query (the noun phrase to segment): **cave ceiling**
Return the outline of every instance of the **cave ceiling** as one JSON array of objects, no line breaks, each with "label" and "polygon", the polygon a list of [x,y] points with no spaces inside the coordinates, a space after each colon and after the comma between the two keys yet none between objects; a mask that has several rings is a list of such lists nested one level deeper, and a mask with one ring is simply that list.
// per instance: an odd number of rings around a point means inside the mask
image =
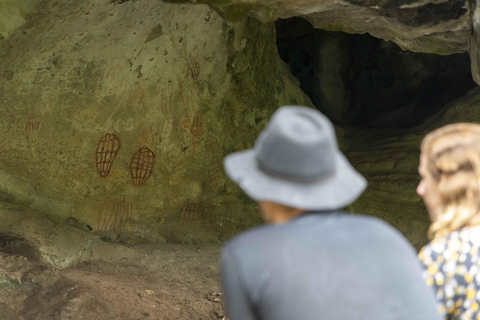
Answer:
[{"label": "cave ceiling", "polygon": [[[357,34],[368,33],[377,38],[397,43],[402,49],[419,52],[442,54],[449,54],[469,51],[469,39],[472,32],[472,10],[468,2],[463,0],[438,1],[426,0],[415,1],[407,0],[349,0],[343,1],[331,0],[168,0],[164,2],[191,3],[205,3],[213,7],[226,19],[232,21],[240,20],[248,16],[252,16],[264,22],[268,22],[293,17],[302,17],[309,21],[315,28]],[[38,0],[0,0],[0,40],[5,38],[25,21],[24,17],[41,1]]]},{"label": "cave ceiling", "polygon": [[207,3],[218,10],[226,19],[233,20],[241,19],[247,15],[255,17],[261,21],[266,22],[295,17],[302,17],[310,22],[315,28],[357,34],[368,33],[377,38],[397,43],[402,49],[419,52],[442,54],[449,54],[468,51],[469,45],[469,39],[472,28],[472,11],[468,2],[461,0],[440,1],[382,0],[349,0],[345,1],[331,0],[226,0],[219,1],[213,0],[169,0],[173,2]]}]

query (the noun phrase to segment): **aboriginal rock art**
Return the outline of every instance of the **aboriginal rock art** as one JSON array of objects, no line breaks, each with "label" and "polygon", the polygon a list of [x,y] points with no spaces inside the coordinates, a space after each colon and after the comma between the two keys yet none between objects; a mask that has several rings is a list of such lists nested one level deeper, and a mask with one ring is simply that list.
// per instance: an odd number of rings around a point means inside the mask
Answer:
[{"label": "aboriginal rock art", "polygon": [[181,80],[179,78],[178,82],[179,88],[179,94],[182,101],[182,102],[186,102],[184,101],[183,90],[183,85]]},{"label": "aboriginal rock art", "polygon": [[153,167],[155,163],[155,155],[149,148],[143,147],[136,152],[132,158],[130,166],[130,172],[133,184],[140,187],[143,186],[148,179],[151,175],[153,171]]},{"label": "aboriginal rock art", "polygon": [[160,104],[160,108],[164,116],[169,116],[172,112],[173,104],[173,100],[174,90],[172,85],[171,82],[165,82],[162,84],[161,95]]},{"label": "aboriginal rock art", "polygon": [[5,149],[5,148],[7,144],[7,140],[1,137],[0,138],[0,151]]},{"label": "aboriginal rock art", "polygon": [[13,79],[14,73],[11,71],[6,70],[3,75],[5,78],[5,79],[9,80]]},{"label": "aboriginal rock art", "polygon": [[146,89],[142,86],[137,86],[137,87],[130,91],[129,95],[127,100],[128,104],[134,106],[139,105],[144,101],[146,94]]},{"label": "aboriginal rock art", "polygon": [[99,175],[104,178],[108,176],[111,168],[119,150],[121,146],[120,138],[114,134],[108,134],[102,137],[97,146],[96,153],[96,165]]},{"label": "aboriginal rock art", "polygon": [[190,134],[192,146],[192,154],[191,152],[192,157],[195,157],[195,137],[201,136],[203,133],[203,117],[201,111],[197,111],[194,115],[194,119],[190,124],[190,119],[187,112],[185,112],[185,116],[183,121],[182,123],[182,127]]},{"label": "aboriginal rock art", "polygon": [[195,136],[201,136],[203,133],[203,117],[201,111],[197,111],[194,116],[194,118],[190,129],[192,134]]},{"label": "aboriginal rock art", "polygon": [[215,152],[219,150],[219,148],[218,139],[214,136],[210,134],[209,134],[205,140],[204,145],[205,145],[205,149],[211,152]]},{"label": "aboriginal rock art", "polygon": [[193,220],[200,220],[202,217],[202,207],[200,203],[190,202],[192,201],[187,201],[183,207],[180,212],[180,217],[179,215],[180,220],[186,221]]},{"label": "aboriginal rock art", "polygon": [[197,80],[198,80],[200,73],[200,66],[198,60],[190,55],[189,54],[188,62],[188,66],[192,79]]},{"label": "aboriginal rock art", "polygon": [[157,137],[159,135],[158,131],[157,134],[151,126],[150,128],[149,128],[139,136],[139,139],[143,144],[151,146],[155,146]]},{"label": "aboriginal rock art", "polygon": [[101,203],[98,207],[97,212],[95,212],[95,221],[90,225],[94,231],[123,230],[125,229],[127,223],[133,221],[133,217],[134,207],[133,202],[131,198],[127,196],[116,196],[107,199]]},{"label": "aboriginal rock art", "polygon": [[38,131],[40,127],[40,121],[29,120],[31,121],[27,121],[25,127],[26,133],[29,133]]},{"label": "aboriginal rock art", "polygon": [[208,179],[209,183],[214,189],[218,189],[224,186],[225,182],[223,178],[223,168],[221,163],[218,157],[214,156],[211,160],[209,165],[208,172]]},{"label": "aboriginal rock art", "polygon": [[163,126],[162,133],[162,141],[168,142],[170,140],[170,136],[172,132],[173,123],[172,119],[167,119],[164,124]]}]

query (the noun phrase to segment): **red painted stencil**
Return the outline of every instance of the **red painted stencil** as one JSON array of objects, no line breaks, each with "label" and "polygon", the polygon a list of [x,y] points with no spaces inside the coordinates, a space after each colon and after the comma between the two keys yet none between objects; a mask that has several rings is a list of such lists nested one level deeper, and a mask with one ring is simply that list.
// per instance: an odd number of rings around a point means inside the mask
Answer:
[{"label": "red painted stencil", "polygon": [[197,111],[194,116],[194,117],[191,128],[191,133],[195,136],[201,136],[203,133],[203,117],[201,111]]},{"label": "red painted stencil", "polygon": [[200,204],[187,201],[183,207],[180,213],[180,219],[183,220],[200,220],[202,215],[202,208]]},{"label": "red painted stencil", "polygon": [[118,137],[114,134],[108,134],[101,138],[101,139],[97,146],[96,153],[96,163],[97,169],[101,177],[106,178],[109,174],[111,168],[119,150],[121,146],[121,143]]},{"label": "red painted stencil", "polygon": [[130,167],[130,171],[132,179],[133,185],[141,187],[148,179],[152,173],[155,160],[155,154],[148,148],[145,147],[138,150],[134,155],[131,161]]}]

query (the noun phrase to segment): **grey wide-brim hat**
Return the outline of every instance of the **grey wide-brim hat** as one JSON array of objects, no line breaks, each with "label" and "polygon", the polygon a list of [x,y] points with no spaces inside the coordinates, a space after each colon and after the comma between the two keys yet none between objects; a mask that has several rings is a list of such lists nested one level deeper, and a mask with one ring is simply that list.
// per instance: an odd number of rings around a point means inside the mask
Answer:
[{"label": "grey wide-brim hat", "polygon": [[269,201],[300,209],[322,211],[340,209],[350,204],[360,196],[366,187],[367,182],[351,165],[345,157],[339,150],[333,126],[329,120],[320,112],[310,108],[298,106],[285,106],[279,108],[273,115],[266,127],[261,133],[255,143],[254,148],[231,154],[225,158],[224,164],[227,175],[242,188],[245,193],[255,201]]}]

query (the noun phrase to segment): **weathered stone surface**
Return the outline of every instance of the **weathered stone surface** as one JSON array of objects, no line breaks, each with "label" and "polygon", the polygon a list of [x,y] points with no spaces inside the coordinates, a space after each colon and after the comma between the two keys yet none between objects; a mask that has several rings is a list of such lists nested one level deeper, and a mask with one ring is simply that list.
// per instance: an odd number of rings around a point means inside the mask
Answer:
[{"label": "weathered stone surface", "polygon": [[416,126],[423,122],[453,100],[464,95],[477,85],[472,79],[470,68],[470,60],[467,52],[445,56],[404,51],[394,43],[381,40],[368,35],[356,35],[315,29],[302,17],[276,21],[277,45],[281,58],[288,64],[292,73],[299,79],[302,90],[310,97],[317,108],[339,125],[356,125],[365,127],[404,128]]},{"label": "weathered stone surface", "polygon": [[172,0],[177,2],[207,3],[217,8],[221,14],[231,20],[240,19],[247,15],[253,16],[262,21],[274,21],[280,18],[302,17],[311,22],[314,27],[326,30],[339,31],[350,33],[369,33],[375,37],[394,42],[405,50],[443,54],[449,54],[467,51],[471,29],[471,15],[468,2],[463,0],[437,2],[428,0],[420,1],[403,0],[395,1],[344,0],[340,1],[299,0],[256,0],[252,1],[238,0]]},{"label": "weathered stone surface", "polygon": [[[82,262],[101,259],[105,261],[114,261],[120,256],[130,256],[139,258],[143,256],[126,247],[115,244],[103,242],[99,237],[87,231],[54,221],[36,211],[20,206],[0,208],[0,252],[22,255],[32,261],[42,261],[59,268],[67,268]],[[0,283],[2,282],[0,271]]]},{"label": "weathered stone surface", "polygon": [[416,188],[420,179],[418,173],[418,163],[420,143],[424,136],[433,129],[450,123],[463,122],[480,122],[480,88],[475,88],[463,97],[452,102],[433,117],[420,126],[407,130],[398,130],[346,129],[344,134],[346,153],[355,167],[367,178],[369,185],[362,197],[349,208],[354,212],[372,215],[382,218],[401,231],[418,248],[427,243],[426,231],[430,223],[421,197],[416,194]]},{"label": "weathered stone surface", "polygon": [[[436,5],[441,7],[437,11],[424,8],[433,5],[429,4],[415,8],[401,9],[401,5],[390,8],[367,7],[363,5],[359,7],[347,5],[310,14],[304,17],[317,28],[350,33],[368,33],[375,37],[388,41],[392,41],[396,43],[404,50],[419,52],[441,54],[449,54],[468,51],[468,41],[471,28],[471,21],[470,14],[466,8],[466,2],[456,2],[456,7]],[[407,17],[416,17],[415,21]]]},{"label": "weathered stone surface", "polygon": [[129,319],[221,319],[223,314],[218,273],[218,256],[221,246],[211,245],[141,244],[129,247],[104,242],[92,233],[54,222],[32,210],[19,206],[15,209],[0,209],[0,314],[2,319],[98,319],[106,320]]},{"label": "weathered stone surface", "polygon": [[472,76],[474,80],[477,84],[480,84],[480,8],[477,2],[473,11],[472,20],[473,24],[472,29],[472,33],[470,39],[470,43],[469,52],[471,60],[471,68]]},{"label": "weathered stone surface", "polygon": [[0,40],[7,38],[15,29],[19,27],[25,23],[25,18],[29,13],[33,11],[35,7],[41,0],[0,0]]},{"label": "weathered stone surface", "polygon": [[250,146],[272,112],[281,104],[311,104],[276,52],[274,25],[261,23],[254,19],[228,24],[209,6],[176,5],[152,1],[120,1],[66,0],[45,3],[25,24],[0,45],[0,145],[0,197],[2,201],[27,206],[117,241],[138,240],[188,242],[219,241],[259,221],[255,207],[223,174],[222,159],[224,154]]}]

